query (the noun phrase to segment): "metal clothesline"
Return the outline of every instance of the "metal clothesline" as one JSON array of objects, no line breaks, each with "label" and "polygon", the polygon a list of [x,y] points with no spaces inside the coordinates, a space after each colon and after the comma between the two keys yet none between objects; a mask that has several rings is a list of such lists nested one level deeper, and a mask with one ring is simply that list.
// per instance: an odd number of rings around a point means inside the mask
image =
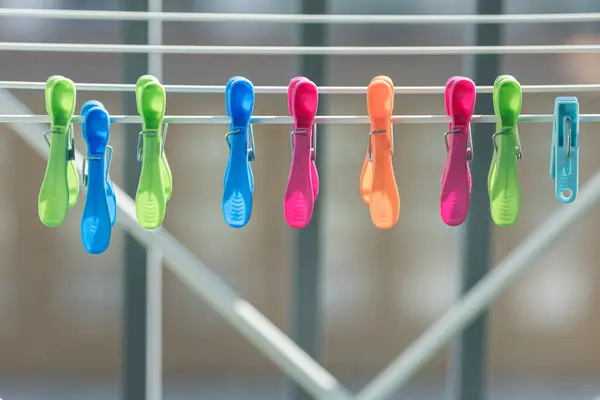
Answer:
[{"label": "metal clothesline", "polygon": [[[600,84],[566,84],[564,85],[522,85],[521,88],[524,93],[533,94],[556,93],[581,93],[600,92]],[[164,85],[166,92],[186,94],[224,94],[225,85]],[[118,92],[135,91],[135,84],[97,83],[76,83],[77,91]],[[395,86],[395,94],[444,94],[445,86]],[[332,94],[366,94],[367,86],[320,86],[318,89],[319,95]],[[10,81],[0,81],[0,89],[23,90],[44,90],[46,82]],[[254,86],[255,94],[288,94],[288,86]],[[494,86],[477,86],[477,93],[492,93]]]},{"label": "metal clothesline", "polygon": [[0,16],[11,17],[25,17],[45,19],[80,20],[139,21],[184,22],[241,22],[287,24],[295,23],[312,24],[526,24],[595,22],[600,21],[600,13],[572,13],[489,15],[351,15],[325,15],[254,13],[204,13],[158,12],[113,11],[95,10],[62,10],[40,9],[10,9],[0,8]]},{"label": "metal clothesline", "polygon": [[[169,124],[229,124],[232,120],[227,116],[165,116],[163,122]],[[409,124],[450,123],[450,117],[443,115],[397,115],[392,117],[392,122],[396,124],[405,123]],[[314,124],[369,124],[371,120],[369,116],[317,116]],[[46,115],[0,115],[0,123],[50,123],[50,117]],[[283,125],[294,123],[293,118],[288,116],[255,116],[250,119],[250,124]],[[519,123],[551,123],[555,118],[553,114],[525,114],[520,116]],[[129,115],[116,115],[110,117],[112,123],[126,124],[141,123],[141,117]],[[494,115],[473,115],[471,121],[473,123],[496,123],[498,117]],[[581,114],[579,122],[590,123],[600,122],[600,114]],[[83,123],[83,116],[73,116],[72,123]]]},{"label": "metal clothesline", "polygon": [[431,56],[450,55],[508,54],[519,55],[546,54],[571,54],[600,52],[600,44],[566,45],[533,45],[499,46],[225,46],[213,45],[209,46],[173,45],[136,45],[114,44],[60,43],[8,42],[0,42],[0,51],[31,52],[103,53],[119,53],[207,55],[267,55],[271,56],[290,55],[359,56],[376,56],[427,55]]}]

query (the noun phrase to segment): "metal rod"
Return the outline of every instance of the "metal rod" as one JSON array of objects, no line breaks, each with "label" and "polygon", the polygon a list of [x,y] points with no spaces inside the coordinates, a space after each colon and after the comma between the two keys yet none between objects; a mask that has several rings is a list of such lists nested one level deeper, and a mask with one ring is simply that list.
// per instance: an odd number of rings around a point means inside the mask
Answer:
[{"label": "metal rod", "polygon": [[[148,385],[147,378],[148,367],[147,351],[149,347],[147,322],[148,318],[148,286],[147,254],[145,248],[132,236],[126,233],[124,252],[124,286],[123,341],[123,400],[130,400],[148,399],[147,389]],[[124,189],[129,196],[135,197],[141,168],[135,156],[137,148],[137,134],[140,130],[136,125],[128,124],[125,129],[126,137],[123,142],[124,158]],[[145,54],[123,54],[123,82],[128,83],[135,83],[138,77],[146,73],[149,57]],[[148,40],[148,28],[146,22],[129,21],[121,23],[123,41],[128,44],[135,45],[146,45]],[[124,10],[147,12],[147,0],[123,0],[119,3]],[[127,92],[122,95],[125,113],[137,115],[137,108],[133,92]]]},{"label": "metal rod", "polygon": [[[522,85],[521,88],[524,93],[531,94],[554,93],[563,93],[600,92],[600,84],[570,84],[568,85]],[[219,85],[164,85],[166,91],[170,93],[205,94],[224,94],[225,86]],[[76,83],[77,91],[97,91],[107,92],[135,91],[135,84],[93,83]],[[395,86],[395,94],[444,94],[445,86]],[[338,94],[366,94],[367,86],[318,86],[319,95]],[[44,90],[45,82],[9,81],[0,81],[0,89],[23,90]],[[287,86],[254,86],[255,94],[274,94],[287,95]],[[486,93],[492,93],[493,86],[477,86],[477,94]]]},{"label": "metal rod", "polygon": [[[145,246],[159,249],[163,254],[166,266],[194,292],[206,301],[208,305],[285,373],[296,381],[318,400],[348,400],[352,398],[348,391],[327,371],[304,352],[289,338],[269,320],[231,288],[169,233],[163,228],[149,231],[141,227],[136,218],[134,200],[115,184],[118,212],[117,224]],[[48,159],[48,147],[41,134],[48,128],[43,125],[29,125],[11,122],[10,127],[44,159]],[[8,91],[0,89],[0,108],[9,112],[22,113],[31,113],[29,109]],[[76,151],[76,166],[80,173],[82,165],[82,154]],[[134,400],[145,399],[139,397]]]},{"label": "metal rod", "polygon": [[27,52],[98,53],[136,53],[149,54],[153,53],[191,55],[266,55],[271,56],[292,55],[363,56],[406,56],[410,55],[433,56],[440,56],[478,54],[509,54],[529,56],[533,54],[590,54],[600,52],[600,44],[564,45],[522,45],[500,46],[318,46],[254,46],[158,45],[143,45],[68,43],[18,42],[0,42],[0,51]]},{"label": "metal rod", "polygon": [[147,396],[145,400],[162,400],[162,332],[163,284],[162,286],[163,270],[162,262],[163,258],[162,251],[157,248],[150,247],[147,252],[147,297],[146,301],[147,305],[146,320],[147,331],[146,336],[146,390]]},{"label": "metal rod", "polygon": [[[489,145],[495,130],[493,125],[478,124],[473,126],[472,139],[476,154],[471,164],[471,173],[473,185],[468,218],[461,233],[459,294],[466,293],[487,274],[491,266],[492,225],[487,187],[488,172],[493,153],[493,146]],[[449,372],[449,386],[450,398],[457,400],[482,400],[486,399],[487,375],[486,350],[487,312],[474,320],[456,340],[452,350],[452,362]],[[491,84],[499,74],[501,61],[500,55],[478,55],[470,57],[468,76],[472,76],[477,84]],[[474,29],[474,45],[497,46],[501,44],[502,36],[502,25],[475,25]],[[503,11],[503,0],[491,2],[487,0],[476,0],[477,15],[500,15]],[[475,112],[481,114],[494,113],[492,96],[488,94],[481,94],[477,102]]]},{"label": "metal rod", "polygon": [[571,227],[600,202],[600,171],[597,171],[583,188],[577,201],[567,206],[561,206],[547,219],[536,228],[528,237],[499,264],[497,265],[448,311],[429,328],[401,355],[397,358],[357,395],[357,400],[383,400],[388,399],[401,388],[422,368],[454,337],[465,329],[472,321],[489,307],[493,301],[524,274],[536,266],[535,262],[543,253],[551,248],[565,234],[567,229]]},{"label": "metal rod", "polygon": [[[164,122],[171,124],[229,124],[231,119],[227,116],[165,116]],[[451,119],[444,115],[397,115],[392,117],[392,123],[397,124],[435,124],[439,123],[447,124]],[[367,116],[316,116],[315,123],[319,125],[328,124],[369,124],[371,119]],[[50,117],[43,115],[0,115],[0,123],[49,123]],[[251,124],[289,125],[293,123],[293,118],[286,116],[255,116],[250,119]],[[552,123],[555,119],[553,114],[534,114],[530,115],[521,115],[518,123]],[[141,117],[134,115],[114,115],[110,118],[112,124],[120,123],[125,124],[141,124]],[[497,117],[493,115],[474,115],[470,123],[496,123]],[[595,123],[600,122],[600,114],[582,114],[578,121],[582,123]],[[84,120],[82,116],[73,116],[72,123],[80,123]],[[139,130],[132,130],[137,134]]]},{"label": "metal rod", "polygon": [[[322,200],[317,200],[310,224],[304,229],[293,230],[292,289],[292,337],[301,348],[317,361],[321,361],[322,349],[322,329],[321,296],[322,290],[321,246],[322,240],[320,236],[321,226]],[[326,56],[318,55],[299,56],[299,75],[308,77],[318,85],[326,85]],[[299,30],[299,41],[301,46],[325,46],[327,41],[325,24],[317,25],[302,25]],[[327,12],[327,0],[300,0],[300,10],[303,15],[322,14]],[[294,400],[312,400],[312,396],[298,385],[292,385],[290,398]],[[323,126],[318,128],[319,133],[317,147],[321,155],[325,154],[325,139],[323,134],[325,130]],[[317,161],[320,181],[320,191],[322,194],[324,183],[323,179],[324,173],[323,164]],[[326,108],[324,101],[319,101],[319,112],[325,112]]]},{"label": "metal rod", "polygon": [[600,13],[563,13],[541,14],[483,15],[335,15],[318,15],[255,13],[194,13],[172,12],[136,12],[116,11],[82,10],[28,9],[20,9],[0,8],[0,16],[20,17],[50,19],[76,20],[143,21],[155,20],[167,22],[212,22],[216,23],[231,22],[248,22],[286,24],[294,23],[315,24],[463,24],[471,23],[478,24],[514,24],[594,22],[600,21]]},{"label": "metal rod", "polygon": [[[146,375],[146,400],[162,400],[163,376],[162,359],[163,306],[162,301],[163,293],[162,268],[163,256],[159,248],[150,247],[147,252],[147,280],[146,297],[147,309],[146,360],[147,364]],[[162,20],[150,20],[148,24],[148,32],[147,42],[152,45],[162,45]],[[147,72],[162,80],[163,69],[162,62],[162,54],[150,54],[147,58]],[[147,8],[149,12],[162,12],[163,0],[147,0]]]}]

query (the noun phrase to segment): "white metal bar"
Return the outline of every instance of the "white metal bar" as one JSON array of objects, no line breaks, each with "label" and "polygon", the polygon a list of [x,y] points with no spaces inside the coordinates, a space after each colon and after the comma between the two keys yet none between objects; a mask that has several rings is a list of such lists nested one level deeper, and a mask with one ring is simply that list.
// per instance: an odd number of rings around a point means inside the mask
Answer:
[{"label": "white metal bar", "polygon": [[[546,93],[568,93],[591,92],[600,92],[600,84],[573,84],[569,85],[525,85],[521,86],[522,91],[529,94]],[[225,85],[163,85],[168,93],[224,94]],[[131,84],[89,83],[76,83],[77,91],[120,92],[135,90],[135,85]],[[394,88],[396,94],[444,94],[445,86],[398,86]],[[327,86],[318,88],[319,94],[366,94],[367,86]],[[45,82],[5,81],[0,81],[0,89],[41,90],[45,89]],[[288,86],[253,86],[256,94],[287,94]],[[494,86],[477,86],[477,93],[492,93]]]},{"label": "white metal bar", "polygon": [[562,205],[547,219],[542,223],[514,250],[499,264],[493,268],[474,288],[458,300],[456,304],[413,343],[404,353],[395,360],[358,394],[357,400],[387,400],[441,350],[452,338],[463,330],[472,320],[489,307],[494,300],[521,276],[535,266],[534,261],[553,246],[569,228],[600,202],[600,171],[597,171],[582,189],[576,202],[569,205]]},{"label": "white metal bar", "polygon": [[[163,45],[163,38],[162,21],[158,19],[148,20],[148,45]],[[163,78],[163,69],[162,54],[158,53],[152,53],[148,55],[148,73],[153,75],[161,81]],[[148,0],[148,8],[149,12],[158,13],[162,13],[162,4],[163,0]]]},{"label": "white metal bar", "polygon": [[[147,279],[146,302],[147,306],[146,343],[147,356],[146,361],[146,392],[147,400],[162,400],[163,374],[162,338],[163,328],[162,324],[163,308],[162,304],[163,288],[162,272],[163,256],[160,248],[149,246],[147,250]],[[148,20],[148,45],[162,45],[162,20]],[[148,72],[161,80],[163,71],[162,54],[158,53],[148,54]],[[148,0],[148,12],[162,12],[162,0]]]},{"label": "white metal bar", "polygon": [[600,51],[600,44],[570,45],[527,45],[505,46],[366,46],[324,46],[320,47],[300,46],[200,46],[178,45],[136,45],[114,44],[60,43],[0,42],[0,51],[31,52],[103,53],[148,53],[200,55],[315,55],[342,56],[386,56],[415,55],[466,55],[489,54],[519,54],[523,55],[542,54],[561,54],[594,53]]},{"label": "white metal bar", "polygon": [[163,309],[162,296],[163,298],[162,271],[163,256],[160,248],[151,246],[147,246],[146,264],[147,272],[147,293],[146,305],[147,309],[146,318],[146,392],[147,400],[162,400],[162,383],[163,377],[162,358],[162,344],[163,318],[162,320]]},{"label": "white metal bar", "polygon": [[[161,228],[151,231],[142,228],[136,220],[134,201],[122,189],[114,185],[119,210],[117,224],[148,248],[161,249],[168,267],[192,290],[199,295],[230,324],[281,369],[285,373],[318,399],[329,400],[351,400],[349,392],[327,371],[304,352],[280,330],[249,303],[233,290],[169,233]],[[41,134],[46,128],[41,125],[27,125],[13,121],[9,126],[43,158],[48,158],[48,147]],[[31,113],[29,109],[15,97],[6,90],[0,90],[0,109],[16,113]],[[76,152],[76,167],[81,171],[82,154]]]},{"label": "white metal bar", "polygon": [[[170,124],[230,124],[230,117],[226,116],[165,116],[164,122]],[[443,115],[397,115],[392,117],[392,122],[396,124],[406,123],[411,124],[450,123],[450,117]],[[318,116],[314,119],[316,124],[369,124],[371,119],[367,116]],[[0,123],[50,123],[50,117],[43,115],[0,115]],[[293,123],[292,117],[284,116],[255,116],[250,119],[250,124],[288,125]],[[519,123],[550,123],[554,121],[554,114],[525,114],[520,116]],[[141,123],[141,118],[137,116],[129,116],[118,115],[110,117],[112,123]],[[471,120],[472,123],[497,123],[497,117],[493,115],[474,115]],[[588,123],[595,123],[600,122],[600,114],[581,114],[579,122]],[[72,123],[80,123],[84,120],[82,116],[73,116]]]},{"label": "white metal bar", "polygon": [[1,8],[0,16],[72,20],[103,20],[140,21],[157,20],[168,22],[247,22],[282,24],[299,23],[322,24],[460,24],[475,23],[479,24],[550,23],[600,22],[600,13],[536,14],[486,15],[307,15],[295,14],[219,13],[143,12],[105,11],[79,10],[17,9]]}]

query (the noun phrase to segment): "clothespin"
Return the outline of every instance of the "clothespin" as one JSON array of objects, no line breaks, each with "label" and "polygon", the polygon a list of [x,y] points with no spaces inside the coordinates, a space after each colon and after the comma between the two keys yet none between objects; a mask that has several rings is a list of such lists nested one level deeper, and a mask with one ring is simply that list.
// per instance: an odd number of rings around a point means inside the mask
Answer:
[{"label": "clothespin", "polygon": [[[164,150],[167,136],[168,124],[164,124],[161,128],[162,131],[160,136],[162,148],[161,161],[161,172],[163,179],[167,201],[168,202],[172,195],[173,182],[172,181],[172,174],[166,153]],[[136,99],[140,98],[141,91],[145,84],[149,82],[157,82],[160,86],[160,81],[155,77],[151,75],[144,75],[139,78],[136,84]],[[137,100],[138,114],[142,116],[142,111],[140,107],[141,101]]]},{"label": "clothespin", "polygon": [[376,226],[381,229],[391,229],[398,221],[400,210],[400,198],[395,178],[393,163],[393,135],[392,118],[394,98],[394,86],[392,80],[386,76],[378,76],[372,79],[367,89],[367,103],[368,111],[371,121],[371,128],[369,134],[369,145],[361,173],[360,184],[362,199],[370,208],[371,219]]},{"label": "clothespin", "polygon": [[493,90],[493,98],[494,110],[497,117],[496,133],[492,137],[494,151],[491,165],[488,176],[488,188],[490,200],[490,208],[493,221],[499,226],[505,227],[514,224],[517,220],[520,212],[521,196],[518,175],[517,160],[523,159],[517,124],[520,116],[522,101],[522,92],[519,82],[511,75],[502,75],[495,80]]},{"label": "clothespin", "polygon": [[555,193],[558,200],[563,203],[570,203],[574,201],[577,195],[579,182],[578,177],[579,155],[578,156],[579,140],[579,105],[577,97],[557,97],[555,101],[554,116],[551,156],[550,167],[550,174],[555,183]]},{"label": "clothespin", "polygon": [[243,77],[235,76],[228,80],[225,91],[226,106],[227,112],[231,119],[230,130],[225,137],[230,150],[224,177],[224,190],[222,202],[222,207],[225,220],[228,225],[235,228],[240,228],[246,225],[250,219],[253,201],[254,181],[251,164],[255,157],[254,137],[250,120],[254,105],[254,89],[251,81]]},{"label": "clothespin", "polygon": [[444,136],[447,152],[442,177],[440,201],[440,214],[444,223],[450,226],[457,226],[463,223],[467,217],[470,203],[471,176],[468,162],[472,159],[473,152],[470,127],[470,121],[474,110],[476,99],[476,90],[475,83],[469,78],[456,76],[449,79],[446,84],[445,91],[445,100],[446,114],[452,118],[448,130]]},{"label": "clothespin", "polygon": [[50,148],[48,160],[38,199],[38,212],[41,222],[48,227],[58,227],[64,222],[68,209],[77,203],[79,192],[79,179],[73,162],[75,153],[74,146],[74,136],[71,122],[74,110],[76,98],[76,91],[75,84],[69,79],[62,76],[52,76],[46,81],[45,90],[46,110],[51,119],[51,130],[43,135]]},{"label": "clothespin", "polygon": [[[85,250],[92,254],[102,254],[108,247],[110,242],[113,219],[115,215],[116,201],[114,197],[114,191],[110,186],[108,179],[108,170],[112,156],[112,148],[108,146],[110,125],[109,115],[102,104],[93,100],[84,104],[81,114],[84,118],[82,125],[82,133],[87,145],[87,153],[83,165],[83,181],[88,190],[81,222],[81,232],[82,242]],[[109,193],[113,194],[109,200]]]},{"label": "clothespin", "polygon": [[290,171],[284,199],[284,214],[287,224],[294,228],[303,228],[308,225],[312,217],[314,206],[319,190],[319,183],[318,174],[315,162],[316,158],[316,126],[314,122],[318,107],[318,89],[315,83],[304,77],[295,77],[290,82],[288,88],[288,105],[290,114],[294,120],[292,131],[290,135],[291,140],[292,156]]},{"label": "clothespin", "polygon": [[139,135],[137,156],[142,165],[140,178],[135,199],[137,219],[141,226],[147,229],[154,229],[159,227],[164,219],[168,197],[167,193],[170,180],[168,165],[165,165],[164,150],[164,140],[161,136],[161,131],[166,105],[166,96],[165,89],[155,77],[143,76],[138,81],[136,85],[136,97],[138,112],[142,118],[142,131]]},{"label": "clothespin", "polygon": [[[105,169],[105,180],[106,194],[108,202],[111,224],[111,226],[114,226],[116,222],[117,209],[116,202],[116,196],[113,183],[110,176],[110,168],[112,160],[113,148],[109,145],[107,145],[106,154],[104,158],[106,166]],[[84,103],[81,110],[81,114],[84,118],[92,108],[97,107],[105,109],[104,105],[101,102],[92,100]],[[88,177],[85,172],[87,167],[85,159],[83,165],[84,170],[83,177],[83,183],[87,187]],[[82,126],[82,133],[85,140],[86,135],[87,135],[85,122]]]}]

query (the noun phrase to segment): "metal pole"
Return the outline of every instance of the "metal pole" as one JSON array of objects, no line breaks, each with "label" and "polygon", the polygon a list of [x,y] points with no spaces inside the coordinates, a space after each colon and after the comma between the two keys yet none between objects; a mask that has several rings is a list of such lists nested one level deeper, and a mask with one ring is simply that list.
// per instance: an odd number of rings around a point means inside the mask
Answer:
[{"label": "metal pole", "polygon": [[[147,396],[147,384],[146,380],[147,368],[147,286],[148,278],[146,262],[147,258],[145,248],[136,241],[131,235],[127,234],[125,240],[124,275],[123,368],[123,400],[145,400]],[[137,188],[141,167],[136,158],[138,125],[130,124],[124,127],[123,147],[124,151],[124,191],[134,199]],[[147,54],[123,54],[123,81],[130,84],[135,83],[138,77],[146,73],[148,58]],[[121,23],[123,41],[127,44],[148,44],[148,27],[146,22],[128,21]],[[148,11],[147,0],[121,0],[121,9],[127,11]],[[137,115],[137,110],[134,93],[126,91],[123,95],[124,113],[131,115]]]},{"label": "metal pole", "polygon": [[[318,362],[320,362],[321,354],[322,331],[321,310],[321,240],[320,235],[322,200],[317,200],[311,222],[306,228],[294,231],[294,246],[292,283],[293,291],[292,308],[293,306],[292,337],[301,348]],[[309,55],[299,57],[299,74],[312,80],[319,86],[326,86],[326,56],[319,56]],[[322,46],[326,45],[325,23],[312,25],[304,24],[300,26],[300,46]],[[327,14],[327,0],[301,0],[301,14]],[[295,383],[291,390],[291,398],[295,400],[309,400],[313,398]],[[317,138],[317,157],[324,155],[325,143],[325,135],[320,134]],[[320,181],[320,192],[323,190],[323,179],[324,174],[323,165],[317,161]],[[319,114],[325,114],[326,106],[322,96],[319,100]],[[319,134],[324,132],[324,124],[318,127]]]},{"label": "metal pole", "polygon": [[[495,131],[493,124],[474,124],[472,133],[474,156],[471,166],[473,186],[469,214],[462,233],[460,260],[460,295],[468,292],[478,281],[484,277],[491,267],[492,224],[490,213],[487,185],[488,172],[493,152],[490,139]],[[483,400],[486,396],[487,367],[486,362],[486,337],[487,313],[483,313],[456,339],[453,349],[452,363],[449,374],[449,386],[453,400]],[[499,55],[477,55],[469,58],[471,75],[477,85],[491,85],[499,74],[501,59]],[[489,25],[477,24],[473,27],[475,46],[496,46],[502,43],[502,24]],[[486,0],[476,0],[476,14],[481,15],[503,14],[503,0],[492,1]],[[491,94],[478,94],[475,114],[494,114],[492,98]]]},{"label": "metal pole", "polygon": [[[148,249],[147,260],[147,285],[146,294],[147,310],[146,321],[147,325],[146,346],[146,400],[161,400],[162,396],[162,302],[163,290],[162,279],[163,257],[162,252],[159,248],[153,247]],[[162,45],[162,20],[150,20],[148,24],[148,43],[152,45]],[[148,73],[153,75],[162,81],[163,77],[162,53],[148,54]],[[162,12],[163,6],[163,0],[147,0],[148,12]]]},{"label": "metal pole", "polygon": [[535,229],[528,237],[499,264],[497,265],[446,313],[421,335],[402,355],[397,358],[368,385],[359,394],[356,400],[383,400],[388,399],[405,384],[423,367],[454,337],[467,327],[472,321],[489,307],[494,300],[521,277],[535,266],[536,259],[551,248],[561,238],[566,234],[567,229],[573,226],[600,202],[600,171],[597,171],[582,189],[577,201],[567,206],[559,206],[555,212]]}]

